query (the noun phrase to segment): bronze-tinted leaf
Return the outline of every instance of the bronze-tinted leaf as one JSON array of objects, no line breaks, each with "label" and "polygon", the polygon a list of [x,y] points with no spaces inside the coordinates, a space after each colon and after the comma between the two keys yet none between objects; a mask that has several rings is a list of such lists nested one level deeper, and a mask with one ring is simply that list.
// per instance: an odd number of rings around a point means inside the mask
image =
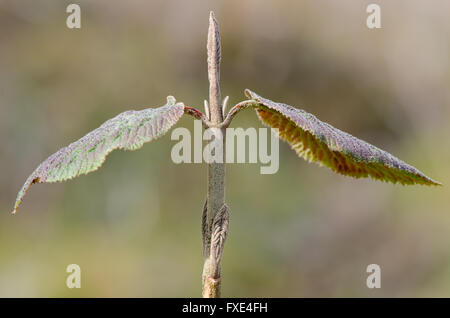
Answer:
[{"label": "bronze-tinted leaf", "polygon": [[104,123],[99,127],[75,142],[53,154],[40,164],[37,168],[28,178],[18,194],[14,207],[13,213],[15,213],[29,187],[34,183],[62,181],[97,170],[103,163],[107,155],[115,149],[134,150],[141,148],[144,143],[151,141],[166,133],[180,118],[184,113],[184,103],[176,103],[176,99],[169,95],[166,105],[158,108],[150,108],[139,111],[130,110],[122,113]]},{"label": "bronze-tinted leaf", "polygon": [[278,128],[279,137],[288,142],[298,155],[311,162],[317,162],[330,168],[337,173],[354,177],[367,177],[395,183],[408,184],[441,185],[440,183],[431,179],[415,168],[409,165],[392,155],[372,145],[317,119],[314,115],[288,105],[271,101],[260,96],[249,90],[245,90],[246,95],[257,103],[256,111],[262,122],[273,128]]}]

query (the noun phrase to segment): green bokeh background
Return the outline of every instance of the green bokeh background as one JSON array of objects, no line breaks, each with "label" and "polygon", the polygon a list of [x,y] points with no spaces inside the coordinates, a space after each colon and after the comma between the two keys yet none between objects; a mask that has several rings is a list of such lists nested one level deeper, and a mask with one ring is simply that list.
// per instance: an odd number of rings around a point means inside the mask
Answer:
[{"label": "green bokeh background", "polygon": [[[335,126],[390,152],[444,184],[444,187],[400,186],[369,180],[347,178],[299,159],[286,144],[280,143],[280,170],[275,175],[260,175],[260,164],[232,164],[227,167],[227,201],[232,211],[230,229],[223,260],[223,295],[238,297],[261,296],[267,297],[356,296],[378,297],[419,296],[450,296],[450,89],[450,3],[446,1],[377,1],[382,7],[382,29],[370,30],[365,26],[367,1],[137,1],[77,1],[82,11],[82,29],[73,31],[66,27],[66,6],[73,1],[45,0],[34,1],[6,0],[0,4],[0,297],[54,297],[169,297],[200,296],[202,260],[200,217],[206,190],[206,164],[173,164],[169,155],[174,143],[168,135],[134,152],[114,151],[99,171],[65,183],[33,186],[16,216],[10,215],[16,194],[28,175],[46,157],[124,110],[163,105],[168,94],[189,105],[200,108],[208,94],[205,45],[209,10],[215,10],[222,36],[222,93],[229,96],[232,105],[244,99],[243,88],[249,88],[266,97],[300,107]],[[77,263],[82,269],[82,289],[68,289],[65,284],[67,264]],[[366,266],[373,263],[382,266],[382,289],[366,288]],[[247,110],[237,117],[232,127],[262,127],[253,111]],[[176,125],[193,129],[193,122],[188,116]]]}]

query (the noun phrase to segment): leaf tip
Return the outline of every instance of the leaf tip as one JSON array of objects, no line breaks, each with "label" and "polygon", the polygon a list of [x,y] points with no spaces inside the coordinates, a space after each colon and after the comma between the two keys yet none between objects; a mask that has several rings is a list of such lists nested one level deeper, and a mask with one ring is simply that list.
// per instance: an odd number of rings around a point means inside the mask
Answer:
[{"label": "leaf tip", "polygon": [[443,187],[444,186],[443,183],[433,180],[432,179],[432,183],[430,185]]},{"label": "leaf tip", "polygon": [[168,96],[167,97],[167,104],[170,105],[174,105],[176,104],[176,100],[174,96],[170,95]]},{"label": "leaf tip", "polygon": [[421,173],[425,182],[421,183],[422,185],[431,186],[443,186],[443,184],[442,183],[431,178]]}]

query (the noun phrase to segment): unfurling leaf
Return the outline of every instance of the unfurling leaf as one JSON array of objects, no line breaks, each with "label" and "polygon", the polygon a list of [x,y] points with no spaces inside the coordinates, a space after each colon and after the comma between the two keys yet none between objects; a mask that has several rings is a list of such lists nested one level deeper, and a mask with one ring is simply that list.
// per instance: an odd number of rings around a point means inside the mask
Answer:
[{"label": "unfurling leaf", "polygon": [[[212,257],[214,258],[215,264],[221,264],[221,260],[224,248],[225,241],[227,237],[229,229],[229,225],[230,211],[229,207],[225,204],[224,204],[214,217],[212,228],[210,246],[210,252]],[[219,269],[218,269],[220,274],[220,267]]]},{"label": "unfurling leaf", "polygon": [[291,147],[298,155],[311,162],[317,162],[330,168],[337,173],[354,177],[367,177],[395,183],[408,184],[441,185],[439,183],[426,176],[418,170],[390,154],[372,145],[317,119],[314,115],[288,105],[271,101],[260,96],[249,90],[245,90],[246,95],[256,102],[256,111],[262,122],[273,128],[278,128],[279,137],[289,143]]},{"label": "unfurling leaf", "polygon": [[98,128],[66,147],[61,149],[43,161],[28,178],[18,194],[15,204],[13,213],[15,213],[29,187],[34,183],[62,181],[97,170],[103,163],[107,155],[115,149],[134,150],[141,148],[144,143],[151,141],[165,134],[180,118],[184,113],[184,103],[177,103],[174,97],[168,96],[166,105],[158,108],[150,108],[138,111],[131,110],[122,113],[104,123]]},{"label": "unfurling leaf", "polygon": [[207,258],[208,251],[209,253],[211,239],[207,219],[207,200],[206,198],[204,205],[202,213],[201,225],[202,231],[202,236],[203,256]]}]

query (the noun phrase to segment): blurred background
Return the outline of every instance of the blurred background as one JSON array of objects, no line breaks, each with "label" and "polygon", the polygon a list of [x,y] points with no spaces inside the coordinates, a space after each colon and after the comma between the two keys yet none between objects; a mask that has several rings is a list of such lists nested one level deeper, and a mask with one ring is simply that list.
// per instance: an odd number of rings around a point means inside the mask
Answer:
[{"label": "blurred background", "polygon": [[[208,92],[205,49],[209,10],[215,10],[222,36],[222,63],[221,86],[223,96],[229,95],[231,105],[244,100],[243,89],[249,88],[265,97],[306,109],[320,119],[388,151],[444,184],[444,187],[400,186],[371,180],[347,178],[300,159],[286,144],[280,143],[280,170],[275,175],[260,175],[260,164],[230,164],[227,168],[227,201],[232,211],[230,229],[223,260],[223,296],[236,297],[450,297],[450,289],[450,45],[450,1],[374,1],[381,6],[382,29],[366,28],[366,6],[373,1],[213,1],[76,1],[81,7],[81,30],[66,28],[66,8],[72,1],[43,0],[37,1],[5,0],[0,6],[0,297],[197,297],[201,295],[202,257],[200,219],[206,191],[206,164],[174,164],[169,157],[173,142],[169,134],[135,152],[113,151],[99,171],[68,182],[33,186],[16,216],[9,215],[19,188],[41,161],[122,111],[163,105],[168,94],[187,104],[201,109]],[[82,272],[82,289],[66,288],[66,265],[79,264]],[[381,289],[366,288],[366,267],[373,263],[381,265]],[[263,127],[251,109],[237,116],[232,127]],[[176,125],[193,129],[193,121],[187,116]]]}]

